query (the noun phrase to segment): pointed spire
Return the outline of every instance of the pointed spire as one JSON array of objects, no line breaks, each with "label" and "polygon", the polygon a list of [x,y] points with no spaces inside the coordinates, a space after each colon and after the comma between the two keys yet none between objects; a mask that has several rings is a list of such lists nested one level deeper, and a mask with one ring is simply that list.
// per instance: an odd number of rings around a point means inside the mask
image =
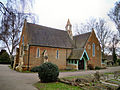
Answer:
[{"label": "pointed spire", "polygon": [[71,30],[72,26],[70,22],[69,17],[68,20],[65,28],[67,29],[65,30]]},{"label": "pointed spire", "polygon": [[71,25],[69,18],[68,17],[67,25]]}]

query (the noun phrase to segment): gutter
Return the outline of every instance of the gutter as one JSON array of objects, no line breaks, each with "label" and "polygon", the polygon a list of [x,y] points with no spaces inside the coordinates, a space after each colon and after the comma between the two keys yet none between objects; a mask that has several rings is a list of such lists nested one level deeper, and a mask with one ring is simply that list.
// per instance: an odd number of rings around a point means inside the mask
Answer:
[{"label": "gutter", "polygon": [[34,44],[29,44],[29,46],[36,46],[47,47],[54,48],[67,49],[73,49],[73,47],[66,47],[68,48],[64,47],[58,47],[47,45]]}]

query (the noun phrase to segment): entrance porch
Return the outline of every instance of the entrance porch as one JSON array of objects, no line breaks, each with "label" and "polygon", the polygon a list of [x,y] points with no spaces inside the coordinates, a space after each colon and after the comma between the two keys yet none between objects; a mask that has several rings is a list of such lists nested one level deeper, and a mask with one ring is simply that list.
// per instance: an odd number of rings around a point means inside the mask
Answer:
[{"label": "entrance porch", "polygon": [[[80,55],[80,53],[76,53],[81,56],[79,56],[78,60],[77,58],[73,59],[74,58],[69,58],[67,61],[67,66],[71,67],[72,69],[83,70],[87,70],[87,62],[89,59],[88,55],[87,54],[86,50],[83,50],[82,54]],[[72,55],[76,56],[78,55],[74,55],[75,53]],[[78,52],[78,51],[77,50],[77,52]]]}]

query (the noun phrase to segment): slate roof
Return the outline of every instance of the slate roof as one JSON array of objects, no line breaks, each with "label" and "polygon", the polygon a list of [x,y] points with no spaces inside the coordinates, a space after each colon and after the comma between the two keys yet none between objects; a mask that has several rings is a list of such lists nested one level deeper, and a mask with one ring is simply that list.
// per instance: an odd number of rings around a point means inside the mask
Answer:
[{"label": "slate roof", "polygon": [[80,59],[83,53],[84,49],[85,48],[82,48],[78,49],[73,49],[73,50],[69,57],[67,58],[70,59]]},{"label": "slate roof", "polygon": [[65,31],[61,30],[48,27],[42,26],[43,25],[38,25],[30,23],[27,23],[27,30],[28,38],[28,42],[30,45],[34,45],[47,46],[52,47],[67,48],[72,48],[71,40],[67,32],[68,31]]},{"label": "slate roof", "polygon": [[88,32],[88,33],[81,34],[73,37],[74,43],[77,49],[78,48],[84,48],[85,45],[91,33],[92,32]]}]

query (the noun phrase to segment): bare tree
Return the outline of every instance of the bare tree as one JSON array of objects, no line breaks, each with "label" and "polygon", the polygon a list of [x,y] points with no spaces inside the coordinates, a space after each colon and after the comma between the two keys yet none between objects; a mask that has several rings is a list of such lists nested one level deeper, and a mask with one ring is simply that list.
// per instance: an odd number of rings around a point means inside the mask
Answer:
[{"label": "bare tree", "polygon": [[91,28],[96,28],[96,22],[97,22],[95,18],[91,17],[91,19],[90,17],[88,21],[87,19],[85,23],[81,23],[78,25],[77,23],[75,26],[75,32],[76,34],[80,34],[84,33],[89,32],[93,29]]},{"label": "bare tree", "polygon": [[114,48],[116,52],[114,53],[119,52],[119,46],[118,48],[119,44],[118,33],[116,34],[114,34],[111,40],[111,42],[109,42],[108,47],[109,52],[113,52],[113,50]]},{"label": "bare tree", "polygon": [[119,38],[120,36],[120,1],[119,1],[115,3],[115,7],[109,11],[108,15],[112,21],[116,24],[116,27],[119,33]]},{"label": "bare tree", "polygon": [[[12,57],[13,53],[13,52],[18,44],[19,44],[20,35],[21,29],[23,25],[24,21],[24,19],[30,19],[31,17],[31,21],[35,22],[34,14],[32,14],[28,12],[29,13],[25,13],[22,11],[17,10],[20,8],[16,8],[17,6],[17,1],[19,0],[8,0],[6,6],[1,2],[0,3],[0,11],[2,15],[0,30],[0,39],[3,44],[4,44],[5,48],[7,48],[9,52],[9,53]],[[23,10],[26,8],[22,9]]]},{"label": "bare tree", "polygon": [[76,28],[77,32],[76,30],[77,34],[88,32],[90,32],[92,29],[93,27],[96,33],[101,46],[103,54],[105,53],[105,49],[108,48],[106,46],[107,42],[108,44],[109,42],[111,39],[110,40],[112,32],[107,24],[107,23],[104,19],[100,18],[98,20],[94,18],[90,18],[89,21],[88,19],[86,23],[81,23],[80,25],[76,25],[77,30]]},{"label": "bare tree", "polygon": [[109,44],[109,48],[108,48],[111,53],[112,51],[112,53],[114,64],[116,64],[117,59],[117,55],[116,57],[117,53],[116,54],[117,50],[119,53],[119,49],[118,46],[117,46],[119,41],[118,38],[118,34],[114,34],[114,35],[110,43]]},{"label": "bare tree", "polygon": [[107,24],[107,22],[103,19],[100,18],[96,23],[96,24],[95,28],[98,39],[101,45],[103,56],[105,52],[106,47],[107,48],[106,44],[107,44],[111,41],[112,35],[113,32],[112,32]]}]

